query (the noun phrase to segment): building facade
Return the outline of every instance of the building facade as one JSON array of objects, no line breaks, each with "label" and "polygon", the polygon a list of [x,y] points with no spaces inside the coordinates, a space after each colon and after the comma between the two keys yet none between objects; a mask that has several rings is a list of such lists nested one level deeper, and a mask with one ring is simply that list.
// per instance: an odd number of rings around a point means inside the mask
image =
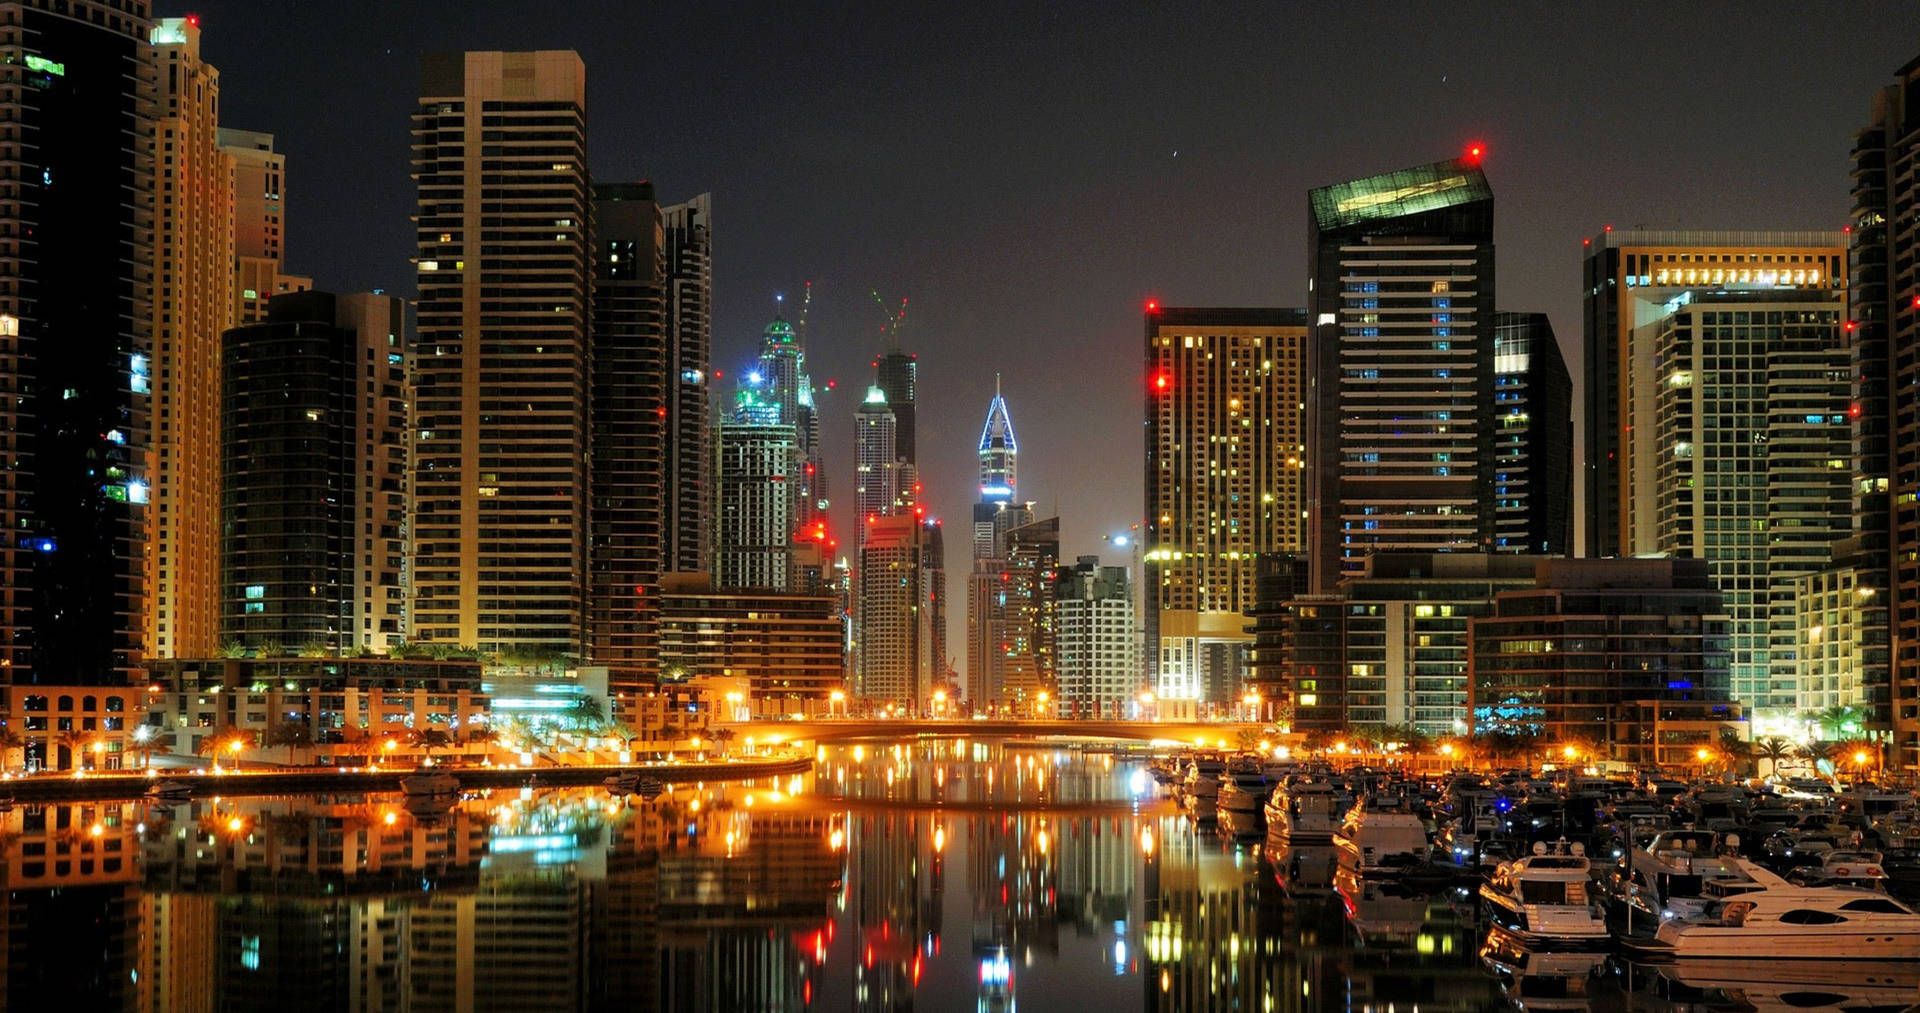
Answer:
[{"label": "building facade", "polygon": [[832,692],[846,689],[845,659],[837,600],[830,596],[744,592],[710,588],[676,587],[664,595],[661,619],[661,665],[669,679],[746,679],[749,712],[757,717],[778,717],[790,714],[821,716],[829,712]]},{"label": "building facade", "polygon": [[222,644],[268,655],[317,650],[337,655],[365,650],[383,655],[400,644],[408,633],[413,371],[402,300],[392,297],[301,292],[274,298],[264,321],[228,331],[224,338],[222,416],[223,481],[220,633]]},{"label": "building facade", "polygon": [[146,470],[149,406],[153,388],[153,169],[146,55],[151,27],[147,4],[75,0],[58,9],[35,3],[7,3],[3,9],[22,56],[0,71],[14,99],[0,109],[0,156],[13,165],[34,167],[0,194],[0,246],[11,260],[10,282],[0,294],[0,452],[0,525],[10,534],[0,541],[0,666],[10,684],[127,685],[139,677],[148,600],[145,564],[151,488]]},{"label": "building facade", "polygon": [[1476,159],[1469,156],[1316,188],[1309,193],[1314,448],[1313,489],[1315,591],[1329,594],[1343,577],[1359,575],[1370,552],[1486,552],[1494,549],[1495,371],[1495,294],[1492,191]]},{"label": "building facade", "polygon": [[312,288],[312,278],[284,273],[286,156],[275,150],[273,134],[222,127],[216,136],[223,152],[231,159],[233,170],[234,229],[233,233],[235,324],[255,323],[265,318],[268,301],[274,296]]},{"label": "building facade", "polygon": [[414,173],[417,187],[418,371],[415,546],[416,632],[419,639],[501,652],[579,657],[584,647],[586,572],[591,198],[586,161],[585,69],[577,54],[568,51],[433,53],[424,58],[413,128]]},{"label": "building facade", "polygon": [[898,477],[897,420],[887,403],[884,392],[878,386],[869,388],[865,399],[855,412],[856,442],[856,507],[862,523],[859,543],[864,544],[871,518],[892,515],[895,511]]},{"label": "building facade", "polygon": [[1494,331],[1495,432],[1494,465],[1494,551],[1542,555],[1570,555],[1573,551],[1573,445],[1572,380],[1546,314],[1497,312]]},{"label": "building facade", "polygon": [[1585,418],[1585,516],[1584,555],[1594,558],[1630,554],[1629,516],[1634,478],[1631,461],[1622,451],[1630,426],[1627,383],[1634,343],[1634,332],[1662,314],[1667,303],[1689,289],[1797,291],[1815,300],[1847,291],[1849,274],[1844,257],[1834,249],[1840,238],[1829,232],[1802,231],[1614,230],[1609,228],[1585,240],[1583,310]]},{"label": "building facade", "polygon": [[1102,566],[1098,556],[1080,556],[1073,565],[1060,568],[1052,597],[1055,611],[1053,624],[1055,676],[1061,715],[1070,718],[1121,718],[1130,713],[1141,684],[1139,634],[1127,571],[1123,566]]},{"label": "building facade", "polygon": [[1869,683],[1873,727],[1891,732],[1899,765],[1909,768],[1920,766],[1920,497],[1920,462],[1901,450],[1920,444],[1920,365],[1908,351],[1920,343],[1920,263],[1920,225],[1910,211],[1920,196],[1920,57],[1897,70],[1891,83],[1873,93],[1868,121],[1854,135],[1851,157],[1851,222],[1846,261],[1853,281],[1847,305],[1854,373],[1854,503],[1860,564],[1872,591],[1886,595],[1892,663],[1885,690]]},{"label": "building facade", "polygon": [[1473,732],[1511,732],[1537,736],[1547,742],[1604,744],[1625,741],[1625,705],[1638,701],[1728,703],[1732,622],[1704,559],[1546,559],[1537,563],[1535,587],[1498,593],[1491,614],[1470,620],[1470,719]]},{"label": "building facade", "polygon": [[665,407],[667,462],[662,573],[711,574],[715,531],[713,519],[717,493],[713,422],[711,346],[713,220],[711,194],[701,194],[686,202],[663,208],[668,372],[671,378]]},{"label": "building facade", "polygon": [[794,554],[796,495],[803,491],[794,468],[805,463],[798,450],[795,427],[789,424],[759,422],[737,416],[718,425],[720,447],[718,532],[715,583],[722,588],[753,588],[782,591],[792,589],[797,574]]},{"label": "building facade", "polygon": [[1256,559],[1263,552],[1305,552],[1306,400],[1307,319],[1299,309],[1164,308],[1151,303],[1146,318],[1146,519],[1143,585],[1147,663],[1155,694],[1168,699],[1203,700],[1209,684],[1227,695],[1214,703],[1237,697],[1250,641],[1243,616],[1253,606]]},{"label": "building facade", "polygon": [[[1619,451],[1628,462],[1626,553],[1706,559],[1733,621],[1731,691],[1751,715],[1785,714],[1793,709],[1798,671],[1794,579],[1828,566],[1834,543],[1850,535],[1850,370],[1842,330],[1843,303],[1838,293],[1686,290],[1669,301],[1662,312],[1632,333],[1622,386],[1626,425]],[[1824,259],[1838,261],[1837,246]]]},{"label": "building facade", "polygon": [[588,605],[589,651],[594,663],[608,667],[610,683],[623,690],[635,690],[657,677],[657,626],[666,537],[668,394],[681,380],[670,368],[667,335],[664,220],[651,183],[598,184],[594,187],[591,411],[590,518]]},{"label": "building facade", "polygon": [[234,162],[218,143],[219,74],[201,58],[198,18],[166,18],[157,22],[151,35],[156,90],[152,139],[155,204],[153,239],[155,296],[160,308],[153,317],[150,481],[154,508],[147,512],[147,584],[152,594],[146,611],[147,648],[153,657],[205,656],[218,647],[220,584],[220,336],[234,324]]}]

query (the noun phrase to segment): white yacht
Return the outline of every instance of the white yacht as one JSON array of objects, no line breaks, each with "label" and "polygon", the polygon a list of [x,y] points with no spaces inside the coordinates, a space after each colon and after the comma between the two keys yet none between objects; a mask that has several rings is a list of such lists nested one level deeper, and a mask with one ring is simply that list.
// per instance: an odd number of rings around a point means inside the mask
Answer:
[{"label": "white yacht", "polygon": [[1205,799],[1211,813],[1211,807],[1218,794],[1220,779],[1225,776],[1225,763],[1217,759],[1199,758],[1192,761],[1179,782],[1182,799],[1189,805],[1194,805],[1193,799]]},{"label": "white yacht", "polygon": [[1330,844],[1341,820],[1339,797],[1332,784],[1321,780],[1305,780],[1277,786],[1264,806],[1267,823],[1280,839],[1295,845]]},{"label": "white yacht", "polygon": [[1429,848],[1425,824],[1406,807],[1404,799],[1388,796],[1372,796],[1357,801],[1348,812],[1333,838],[1342,866],[1361,873],[1387,873],[1404,871],[1428,860]]},{"label": "white yacht", "polygon": [[1656,921],[1677,917],[1693,917],[1703,912],[1712,901],[1705,888],[1712,881],[1747,879],[1728,850],[1738,848],[1738,837],[1729,838],[1709,830],[1663,830],[1632,852],[1629,865],[1631,876],[1620,899],[1630,906],[1633,919],[1643,919],[1639,927],[1650,931]]},{"label": "white yacht", "polygon": [[1591,898],[1592,866],[1581,844],[1561,841],[1552,849],[1544,842],[1535,842],[1531,853],[1501,864],[1490,881],[1481,886],[1479,894],[1495,924],[1530,945],[1565,943],[1605,943],[1610,937],[1603,909]]},{"label": "white yacht", "polygon": [[1883,867],[1883,856],[1880,851],[1857,849],[1832,850],[1823,855],[1819,865],[1798,867],[1788,874],[1789,881],[1801,886],[1854,886],[1883,893],[1887,892],[1888,876]]},{"label": "white yacht", "polygon": [[401,790],[408,795],[415,796],[453,794],[460,790],[460,780],[453,774],[429,769],[422,769],[401,777],[400,782]]},{"label": "white yacht", "polygon": [[1797,886],[1754,863],[1742,860],[1738,865],[1759,887],[1710,906],[1699,918],[1673,918],[1660,926],[1651,949],[1675,957],[1855,960],[1920,960],[1920,914],[1898,900],[1878,892],[1847,886]]},{"label": "white yacht", "polygon": [[1259,812],[1268,789],[1265,777],[1257,771],[1249,772],[1237,771],[1221,776],[1216,798],[1217,812],[1223,816],[1231,813],[1250,818]]}]

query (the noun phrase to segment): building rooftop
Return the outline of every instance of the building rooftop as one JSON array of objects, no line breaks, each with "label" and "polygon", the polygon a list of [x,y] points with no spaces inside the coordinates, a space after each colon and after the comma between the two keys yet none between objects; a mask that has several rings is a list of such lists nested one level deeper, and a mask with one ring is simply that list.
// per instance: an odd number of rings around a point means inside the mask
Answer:
[{"label": "building rooftop", "polygon": [[1452,159],[1324,186],[1309,191],[1309,205],[1317,228],[1324,231],[1346,228],[1367,222],[1405,217],[1492,199],[1492,191],[1483,172],[1474,164],[1462,159]]}]

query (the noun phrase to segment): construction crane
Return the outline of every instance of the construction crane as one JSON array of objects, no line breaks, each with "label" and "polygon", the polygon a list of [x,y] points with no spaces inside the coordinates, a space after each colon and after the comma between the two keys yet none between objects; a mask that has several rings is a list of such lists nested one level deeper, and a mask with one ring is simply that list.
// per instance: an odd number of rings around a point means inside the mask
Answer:
[{"label": "construction crane", "polygon": [[881,333],[886,336],[887,344],[890,351],[898,351],[900,336],[906,325],[908,302],[906,297],[901,298],[898,311],[891,311],[876,289],[871,291],[873,298],[886,320],[881,329]]}]

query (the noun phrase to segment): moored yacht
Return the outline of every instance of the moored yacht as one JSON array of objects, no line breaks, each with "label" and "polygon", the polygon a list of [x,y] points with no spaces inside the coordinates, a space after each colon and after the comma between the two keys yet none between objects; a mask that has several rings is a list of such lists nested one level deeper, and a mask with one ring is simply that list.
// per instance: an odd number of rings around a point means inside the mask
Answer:
[{"label": "moored yacht", "polygon": [[1428,840],[1425,825],[1408,807],[1405,799],[1397,796],[1378,795],[1365,797],[1355,803],[1348,812],[1334,838],[1342,866],[1363,873],[1387,873],[1405,871],[1424,863],[1428,858]]},{"label": "moored yacht", "polygon": [[1651,949],[1676,957],[1860,960],[1920,960],[1920,913],[1886,894],[1847,886],[1796,886],[1760,866],[1743,860],[1739,866],[1759,887],[1713,905],[1700,917],[1670,919],[1659,928]]},{"label": "moored yacht", "polygon": [[1494,924],[1531,946],[1604,942],[1610,935],[1601,907],[1591,899],[1591,863],[1580,844],[1561,841],[1554,847],[1536,841],[1531,853],[1501,864],[1490,881],[1481,886],[1479,893]]},{"label": "moored yacht", "polygon": [[1284,841],[1297,845],[1330,844],[1342,818],[1338,796],[1332,784],[1322,780],[1304,780],[1280,785],[1274,789],[1264,806],[1268,826]]},{"label": "moored yacht", "polygon": [[422,769],[404,776],[400,780],[400,788],[405,794],[415,796],[453,794],[460,790],[460,782],[456,776],[447,772],[428,769]]},{"label": "moored yacht", "polygon": [[1222,815],[1232,813],[1249,819],[1259,812],[1268,787],[1264,776],[1259,772],[1234,771],[1221,777],[1216,799],[1217,811]]}]

